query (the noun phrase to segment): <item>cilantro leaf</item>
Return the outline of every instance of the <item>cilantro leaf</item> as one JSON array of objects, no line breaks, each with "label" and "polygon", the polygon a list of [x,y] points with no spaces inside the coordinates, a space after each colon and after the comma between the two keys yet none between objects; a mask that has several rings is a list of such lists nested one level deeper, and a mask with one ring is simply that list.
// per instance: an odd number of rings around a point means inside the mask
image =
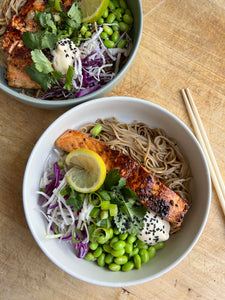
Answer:
[{"label": "cilantro leaf", "polygon": [[39,49],[48,49],[52,50],[54,49],[56,44],[58,40],[56,35],[53,33],[50,32],[46,32],[42,35],[41,40],[41,48]]},{"label": "cilantro leaf", "polygon": [[69,91],[71,90],[73,86],[72,81],[73,76],[74,72],[74,68],[71,66],[69,66],[67,71],[65,80],[65,84],[63,88],[68,90]]},{"label": "cilantro leaf", "polygon": [[79,2],[74,2],[73,4],[67,13],[67,14],[71,19],[76,21],[77,23],[81,24],[82,20],[82,14],[80,8]]},{"label": "cilantro leaf", "polygon": [[66,201],[67,205],[73,206],[75,212],[79,211],[82,207],[85,195],[82,193],[80,193],[71,188],[68,184],[63,190],[61,190],[60,194],[64,196],[65,196],[69,195],[69,197]]},{"label": "cilantro leaf", "polygon": [[40,72],[36,69],[34,64],[30,65],[32,66],[26,67],[25,68],[26,72],[28,73],[32,80],[36,81],[42,88],[45,92],[46,91],[50,88],[51,88],[51,84],[52,80],[50,74],[45,74],[41,72]]},{"label": "cilantro leaf", "polygon": [[50,50],[54,49],[57,39],[56,35],[50,32],[46,32],[40,29],[35,33],[27,31],[23,33],[22,38],[23,41],[25,46],[33,50],[36,49],[42,49],[49,48]]},{"label": "cilantro leaf", "polygon": [[22,41],[23,39],[24,44],[27,48],[36,49],[40,49],[40,42],[43,32],[42,34],[42,30],[39,30],[35,33],[28,31],[24,32],[22,36]]},{"label": "cilantro leaf", "polygon": [[43,12],[39,10],[36,10],[35,13],[34,20],[43,28],[47,29],[53,33],[55,34],[57,33],[57,29],[51,13],[45,11]]},{"label": "cilantro leaf", "polygon": [[107,175],[105,180],[104,185],[106,190],[112,190],[114,188],[120,189],[125,186],[126,182],[125,178],[121,177],[118,169],[111,169]]},{"label": "cilantro leaf", "polygon": [[35,64],[35,68],[40,72],[47,74],[53,71],[53,69],[51,63],[43,53],[41,50],[37,49],[33,50],[31,52],[32,59]]}]

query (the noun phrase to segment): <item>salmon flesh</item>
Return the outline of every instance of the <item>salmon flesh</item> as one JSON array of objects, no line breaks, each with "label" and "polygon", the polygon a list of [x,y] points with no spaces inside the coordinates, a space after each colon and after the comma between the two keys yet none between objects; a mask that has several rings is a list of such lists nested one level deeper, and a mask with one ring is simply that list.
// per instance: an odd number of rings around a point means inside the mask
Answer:
[{"label": "salmon flesh", "polygon": [[103,143],[78,131],[72,130],[68,130],[56,140],[55,145],[65,151],[70,152],[75,149],[84,148],[94,151],[102,158],[106,166],[107,172],[113,169],[118,169],[121,176],[126,179],[126,185],[137,194],[141,203],[147,208],[155,212],[177,228],[181,226],[183,219],[189,208],[189,204],[177,194],[162,183],[145,168],[136,162],[129,156],[117,150],[111,149],[110,147]]}]

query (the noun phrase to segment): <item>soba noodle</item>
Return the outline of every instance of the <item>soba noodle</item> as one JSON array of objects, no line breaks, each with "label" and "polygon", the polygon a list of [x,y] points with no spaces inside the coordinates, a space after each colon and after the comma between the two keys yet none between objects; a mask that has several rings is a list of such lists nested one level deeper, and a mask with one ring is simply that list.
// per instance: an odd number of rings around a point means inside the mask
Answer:
[{"label": "soba noodle", "polygon": [[97,124],[102,124],[102,130],[97,137],[99,140],[110,146],[114,149],[118,150],[132,157],[136,161],[142,165],[167,186],[190,204],[191,200],[190,199],[189,187],[190,179],[190,169],[175,140],[171,138],[168,138],[164,130],[158,128],[154,129],[150,129],[146,124],[135,121],[130,124],[121,123],[116,118],[108,118],[107,120],[99,119],[94,123],[89,123],[78,130],[90,136],[90,130]]}]

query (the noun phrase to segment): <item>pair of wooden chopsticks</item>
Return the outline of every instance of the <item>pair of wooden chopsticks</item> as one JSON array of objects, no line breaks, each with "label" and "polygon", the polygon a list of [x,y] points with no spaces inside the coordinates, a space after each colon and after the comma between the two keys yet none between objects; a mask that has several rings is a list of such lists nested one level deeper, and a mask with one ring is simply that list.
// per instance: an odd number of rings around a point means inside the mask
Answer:
[{"label": "pair of wooden chopsticks", "polygon": [[191,121],[195,131],[196,136],[201,146],[206,158],[209,168],[211,175],[212,180],[223,210],[223,211],[225,215],[225,188],[223,180],[221,175],[214,155],[212,149],[200,117],[194,101],[188,88],[186,89],[182,89],[181,91],[188,113]]}]

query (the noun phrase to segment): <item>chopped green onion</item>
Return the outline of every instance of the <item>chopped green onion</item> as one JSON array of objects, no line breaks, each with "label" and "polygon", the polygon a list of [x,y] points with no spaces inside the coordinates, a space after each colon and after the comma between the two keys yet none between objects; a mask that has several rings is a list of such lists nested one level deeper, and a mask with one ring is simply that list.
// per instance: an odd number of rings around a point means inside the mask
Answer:
[{"label": "chopped green onion", "polygon": [[95,218],[97,217],[100,211],[100,209],[96,207],[94,207],[90,213],[90,215],[89,213],[90,217]]},{"label": "chopped green onion", "polygon": [[110,230],[105,228],[99,227],[101,228],[96,228],[94,232],[93,233],[92,238],[92,242],[97,241],[99,242],[97,243],[103,244],[107,242],[109,240],[110,236]]},{"label": "chopped green onion", "polygon": [[95,125],[90,131],[91,135],[93,136],[97,136],[102,130],[102,126],[99,124]]},{"label": "chopped green onion", "polygon": [[103,219],[107,219],[108,217],[108,210],[102,210],[100,213],[100,218]]},{"label": "chopped green onion", "polygon": [[118,208],[117,204],[110,204],[109,206],[110,216],[113,216],[111,217],[116,216],[117,216],[118,212]]},{"label": "chopped green onion", "polygon": [[90,193],[89,196],[89,202],[95,207],[100,207],[102,202],[102,199],[100,195],[96,193]]},{"label": "chopped green onion", "polygon": [[101,209],[104,211],[107,211],[108,210],[110,205],[110,201],[102,201],[101,205]]}]

